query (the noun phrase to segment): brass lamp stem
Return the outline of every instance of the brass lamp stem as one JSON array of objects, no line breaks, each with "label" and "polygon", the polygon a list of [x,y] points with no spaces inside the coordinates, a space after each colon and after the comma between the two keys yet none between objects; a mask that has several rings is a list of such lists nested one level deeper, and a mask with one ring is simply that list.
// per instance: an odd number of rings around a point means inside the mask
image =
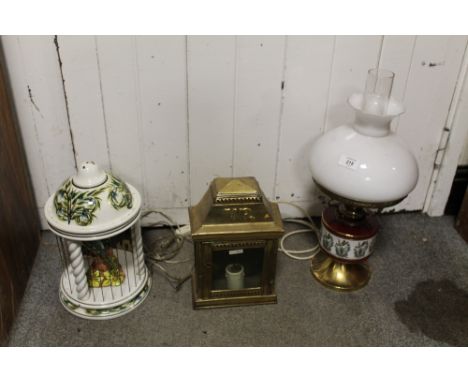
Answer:
[{"label": "brass lamp stem", "polygon": [[345,220],[358,221],[364,219],[366,214],[365,215],[365,210],[361,207],[357,206],[347,203],[340,203],[338,207],[338,211],[341,217],[342,216]]}]

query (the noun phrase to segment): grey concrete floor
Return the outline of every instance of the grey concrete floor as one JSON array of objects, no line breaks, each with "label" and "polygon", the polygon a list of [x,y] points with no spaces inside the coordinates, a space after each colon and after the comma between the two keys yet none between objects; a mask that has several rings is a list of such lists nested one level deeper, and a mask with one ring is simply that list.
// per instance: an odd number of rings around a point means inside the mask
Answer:
[{"label": "grey concrete floor", "polygon": [[[106,321],[90,321],[75,317],[64,310],[58,300],[58,286],[61,267],[54,236],[44,231],[41,245],[17,319],[11,333],[10,346],[468,346],[468,246],[453,228],[453,217],[432,218],[416,213],[380,216],[382,228],[374,254],[369,260],[373,275],[367,287],[359,291],[350,293],[336,292],[322,287],[310,276],[309,261],[296,261],[279,254],[277,280],[278,304],[246,307],[193,311],[191,303],[191,287],[188,282],[177,293],[156,271],[153,276],[153,287],[147,300],[137,309],[126,316]],[[291,241],[292,246],[300,247],[312,243],[312,236],[302,235]],[[187,243],[180,257],[192,256],[191,244]],[[163,230],[145,231],[145,237],[164,234]],[[286,228],[290,230],[297,227],[289,223]]]}]

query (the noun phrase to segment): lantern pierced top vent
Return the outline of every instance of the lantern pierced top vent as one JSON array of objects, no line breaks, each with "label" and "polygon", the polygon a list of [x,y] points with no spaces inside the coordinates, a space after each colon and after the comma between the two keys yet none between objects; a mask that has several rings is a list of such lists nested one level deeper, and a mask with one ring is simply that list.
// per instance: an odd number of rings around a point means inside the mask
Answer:
[{"label": "lantern pierced top vent", "polygon": [[241,178],[217,178],[213,180],[208,190],[197,205],[189,209],[192,236],[195,240],[212,238],[221,235],[230,236],[256,234],[261,233],[273,238],[281,236],[284,231],[278,205],[269,202],[260,188],[257,180],[253,177],[243,177]]},{"label": "lantern pierced top vent", "polygon": [[211,187],[212,193],[215,197],[216,203],[224,203],[255,202],[261,203],[263,199],[262,195],[255,178],[236,178],[232,179],[226,178],[217,178],[214,182],[214,187]]}]

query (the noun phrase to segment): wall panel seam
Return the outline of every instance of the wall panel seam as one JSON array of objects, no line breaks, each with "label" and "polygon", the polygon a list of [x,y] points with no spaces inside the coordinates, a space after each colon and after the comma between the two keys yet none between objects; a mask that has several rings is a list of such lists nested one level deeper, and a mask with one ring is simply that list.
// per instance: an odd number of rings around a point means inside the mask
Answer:
[{"label": "wall panel seam", "polygon": [[239,37],[235,36],[234,47],[234,76],[233,105],[233,117],[231,145],[232,150],[231,155],[231,177],[235,176],[234,175],[234,171],[235,149],[235,135],[237,124],[237,107],[238,85],[238,66],[239,68],[238,61],[238,38]]},{"label": "wall panel seam", "polygon": [[61,58],[59,42],[58,41],[58,35],[55,35],[53,40],[56,50],[60,73],[62,84],[63,93],[66,110],[67,119],[68,123],[68,128],[70,136],[71,146],[72,146],[75,169],[76,170],[78,169],[76,149],[74,139],[73,131],[71,126],[71,122],[69,104],[63,70],[63,63]]},{"label": "wall panel seam", "polygon": [[187,182],[187,192],[188,204],[190,205],[192,204],[191,185],[191,178],[190,155],[190,122],[189,99],[189,81],[188,58],[189,54],[188,49],[188,36],[185,36],[185,93],[186,99],[185,97],[186,106],[185,104],[186,114],[186,152],[187,172],[186,176]]},{"label": "wall panel seam", "polygon": [[112,164],[110,152],[109,138],[107,122],[106,117],[106,113],[104,99],[102,83],[101,67],[100,62],[98,48],[98,43],[97,38],[98,37],[94,36],[94,42],[96,59],[98,76],[99,84],[99,89],[100,93],[101,103],[103,118],[105,138],[106,143],[107,153],[109,164],[109,169],[112,173]]},{"label": "wall panel seam", "polygon": [[133,36],[132,39],[134,57],[133,72],[133,79],[135,86],[135,99],[137,111],[137,125],[138,139],[139,155],[141,163],[140,164],[140,170],[142,190],[141,191],[143,199],[143,204],[142,209],[144,210],[147,206],[148,194],[147,196],[146,177],[146,164],[143,141],[142,111],[141,106],[141,91],[139,69],[139,59],[138,57],[139,53],[137,41],[135,36]]},{"label": "wall panel seam", "polygon": [[413,44],[413,48],[412,48],[410,64],[407,75],[407,79],[405,85],[404,91],[403,94],[403,99],[402,101],[404,102],[406,98],[406,94],[409,80],[413,67],[414,59],[414,55],[418,38],[416,35]]},{"label": "wall panel seam", "polygon": [[281,83],[280,108],[279,113],[277,133],[277,145],[276,150],[275,171],[274,180],[273,184],[272,197],[276,199],[277,182],[281,143],[282,128],[284,105],[285,93],[286,85],[285,80],[286,82],[287,61],[288,43],[288,36],[285,36],[284,40],[283,49],[283,63]]},{"label": "wall panel seam", "polygon": [[381,58],[382,60],[383,49],[385,37],[386,36],[382,35],[381,38],[379,51],[377,57],[376,68],[380,69]]},{"label": "wall panel seam", "polygon": [[327,131],[328,127],[328,119],[329,109],[331,94],[331,87],[333,76],[333,70],[335,62],[335,55],[336,41],[337,37],[333,35],[332,57],[331,65],[329,73],[328,83],[327,96],[326,106],[325,108],[323,124],[320,130],[321,133]]}]

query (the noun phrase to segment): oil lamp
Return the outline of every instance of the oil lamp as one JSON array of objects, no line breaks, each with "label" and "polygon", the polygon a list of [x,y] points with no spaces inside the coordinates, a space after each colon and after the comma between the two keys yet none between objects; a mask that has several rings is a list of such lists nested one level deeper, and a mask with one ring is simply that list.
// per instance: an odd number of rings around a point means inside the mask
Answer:
[{"label": "oil lamp", "polygon": [[141,197],[134,187],[111,174],[105,172],[91,160],[80,164],[77,174],[67,179],[48,200],[45,206],[45,214],[49,227],[56,235],[63,267],[60,283],[59,298],[63,306],[71,313],[77,316],[90,319],[108,319],[123,315],[136,308],[146,297],[151,286],[151,279],[144,258],[140,221]]},{"label": "oil lamp", "polygon": [[314,181],[319,189],[338,202],[338,206],[330,206],[323,211],[321,220],[320,241],[321,252],[312,259],[311,270],[313,276],[324,285],[338,290],[356,290],[366,285],[370,277],[370,272],[366,260],[372,252],[379,227],[375,216],[369,211],[394,205],[403,200],[415,187],[418,177],[418,169],[416,159],[389,127],[392,119],[403,113],[404,109],[402,104],[390,96],[395,73],[382,69],[371,69],[368,73],[365,92],[361,94],[352,94],[348,101],[355,112],[354,122],[337,127],[318,138],[312,146],[310,156],[310,167]]},{"label": "oil lamp", "polygon": [[192,277],[192,298],[194,308],[199,308],[272,303],[276,303],[277,299],[274,286],[278,240],[284,232],[278,204],[269,202],[261,190],[255,178],[251,177],[242,178],[217,178],[213,180],[208,190],[199,203],[189,209],[190,224],[195,256],[195,265]]}]

